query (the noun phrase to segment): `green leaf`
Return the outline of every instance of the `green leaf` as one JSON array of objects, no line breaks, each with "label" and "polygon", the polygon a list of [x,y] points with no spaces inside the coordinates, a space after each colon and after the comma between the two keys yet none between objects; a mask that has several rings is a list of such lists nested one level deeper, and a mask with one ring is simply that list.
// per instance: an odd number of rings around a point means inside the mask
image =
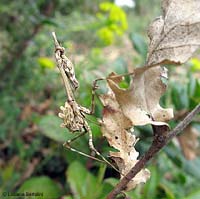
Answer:
[{"label": "green leaf", "polygon": [[176,109],[179,110],[186,108],[188,108],[189,104],[189,99],[187,89],[186,87],[181,85],[177,83],[173,83],[172,86],[173,86],[172,89],[172,94],[171,92],[172,97],[172,101],[175,106]]},{"label": "green leaf", "polygon": [[104,180],[105,182],[113,186],[113,187],[116,186],[119,181],[118,179],[114,178],[108,178]]},{"label": "green leaf", "polygon": [[[58,198],[62,195],[62,191],[58,184],[56,183],[48,177],[44,176],[40,176],[42,177],[33,177],[24,182],[20,188],[19,187],[18,193],[26,192],[33,193],[41,193],[42,195],[37,197],[38,199],[45,199],[49,198],[54,199],[60,199]],[[35,199],[36,197],[30,196],[31,197],[26,197],[26,199]]]},{"label": "green leaf", "polygon": [[177,167],[182,168],[184,163],[184,159],[179,149],[175,146],[173,145],[175,144],[171,143],[166,147],[165,146],[164,150],[166,154]]},{"label": "green leaf", "polygon": [[[90,123],[89,124],[93,134],[94,138],[99,137],[101,137],[102,136],[100,128],[97,124],[98,124],[98,121],[94,120],[95,119],[87,116],[87,118],[91,118],[89,121]],[[93,122],[90,121],[95,121]]]},{"label": "green leaf", "polygon": [[70,196],[64,196],[63,199],[74,199]]},{"label": "green leaf", "polygon": [[198,79],[196,79],[196,83],[195,88],[193,95],[193,96],[190,97],[190,108],[193,109],[200,101],[200,80]]},{"label": "green leaf", "polygon": [[160,183],[159,187],[163,190],[164,190],[165,194],[166,194],[166,198],[169,199],[175,199],[175,197],[173,191],[174,190],[170,190],[172,189],[168,186],[164,184]]},{"label": "green leaf", "polygon": [[112,70],[116,72],[118,74],[123,74],[128,72],[127,68],[127,64],[125,60],[123,59],[125,58],[119,57],[113,62]]},{"label": "green leaf", "polygon": [[144,39],[138,34],[132,33],[130,36],[130,38],[133,44],[134,48],[144,59],[145,60],[146,60],[147,52],[147,45]]},{"label": "green leaf", "polygon": [[187,196],[185,196],[187,197],[183,199],[200,199],[200,190],[199,189],[196,191],[191,193]]},{"label": "green leaf", "polygon": [[99,199],[105,199],[108,194],[112,191],[113,187],[113,186],[108,183],[104,182],[102,186],[103,186],[103,189],[102,189],[100,197],[97,198]]},{"label": "green leaf", "polygon": [[12,164],[10,164],[6,166],[4,170],[3,168],[3,171],[1,177],[3,181],[7,181],[11,179],[15,170],[14,167],[14,165]]},{"label": "green leaf", "polygon": [[200,180],[200,175],[199,171],[200,165],[200,158],[196,158],[195,160],[187,160],[183,159],[185,160],[184,163],[184,170],[189,174],[195,178]]},{"label": "green leaf", "polygon": [[107,166],[105,164],[101,164],[99,169],[97,179],[99,184],[102,183],[105,173],[106,169]]},{"label": "green leaf", "polygon": [[200,60],[196,58],[192,58],[191,61],[191,71],[194,72],[200,71]]},{"label": "green leaf", "polygon": [[109,193],[111,192],[114,186],[116,186],[116,185],[119,181],[119,179],[113,178],[106,178],[103,182],[102,186],[103,184],[103,189],[99,198],[100,199],[105,199],[108,194]]},{"label": "green leaf", "polygon": [[143,194],[142,195],[142,199],[145,199],[149,197],[150,195],[151,197],[151,199],[152,199],[156,198],[157,190],[156,192],[159,181],[159,174],[156,168],[157,167],[152,167],[150,168],[151,176],[151,177],[144,186]]},{"label": "green leaf", "polygon": [[[123,74],[124,74],[128,73],[127,64],[125,60],[123,59],[125,58],[119,57],[113,62],[111,69],[113,71],[115,71],[118,75]],[[122,81],[119,83],[119,87],[122,88],[128,88],[129,86],[130,78],[127,74],[127,76],[124,76]]]},{"label": "green leaf", "polygon": [[40,68],[44,68],[53,69],[55,66],[54,62],[49,58],[47,57],[40,57],[41,58],[37,58],[39,59],[37,60],[39,65],[42,67]]},{"label": "green leaf", "polygon": [[90,199],[99,198],[97,197],[101,194],[102,188],[103,188],[101,184],[99,184],[97,178],[94,176],[88,171],[87,171],[85,167],[84,168],[80,162],[74,162],[72,163],[71,163],[67,171],[67,178],[71,189],[74,194],[74,199]]},{"label": "green leaf", "polygon": [[69,139],[70,139],[75,136],[67,130],[60,127],[61,121],[62,123],[61,119],[54,115],[47,115],[42,117],[38,124],[40,128],[42,133],[46,136],[58,142],[64,142]]},{"label": "green leaf", "polygon": [[119,84],[119,87],[124,89],[128,89],[129,88],[129,84],[125,81],[121,81]]},{"label": "green leaf", "polygon": [[50,25],[56,27],[60,26],[59,25],[54,19],[46,18],[42,20],[41,23],[45,25]]},{"label": "green leaf", "polygon": [[196,80],[193,76],[192,74],[189,74],[188,90],[188,92],[189,97],[192,97],[194,95],[196,87]]}]

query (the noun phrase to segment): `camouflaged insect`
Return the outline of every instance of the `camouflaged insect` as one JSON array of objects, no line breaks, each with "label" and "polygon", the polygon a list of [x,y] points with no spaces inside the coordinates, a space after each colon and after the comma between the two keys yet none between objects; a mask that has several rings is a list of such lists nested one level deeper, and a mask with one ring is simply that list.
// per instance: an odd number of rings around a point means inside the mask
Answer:
[{"label": "camouflaged insect", "polygon": [[55,54],[57,62],[64,70],[66,75],[70,81],[71,85],[75,90],[79,87],[79,83],[77,79],[76,78],[73,64],[72,63],[65,55],[65,48],[64,48],[60,46],[56,46],[56,52]]},{"label": "camouflaged insect", "polygon": [[[97,81],[95,81],[93,86],[92,93],[92,105],[91,110],[88,109],[79,105],[76,101],[73,94],[72,87],[76,90],[78,88],[79,84],[75,76],[74,68],[72,63],[71,62],[65,55],[65,48],[61,47],[57,40],[55,33],[53,32],[52,34],[54,39],[55,47],[55,56],[57,64],[62,76],[66,91],[67,96],[67,100],[65,103],[65,105],[60,107],[61,112],[57,115],[63,119],[63,124],[62,122],[61,127],[64,127],[69,129],[72,133],[77,131],[81,132],[79,135],[70,140],[67,140],[63,145],[73,151],[85,156],[108,164],[116,170],[118,171],[111,163],[98,152],[94,146],[92,132],[89,125],[86,120],[85,115],[86,114],[92,114],[94,110],[94,94],[97,87],[96,85]],[[81,136],[85,134],[86,133],[88,133],[89,137],[89,146],[91,150],[101,157],[102,160],[86,154],[75,149],[70,146],[70,143],[75,140]]]},{"label": "camouflaged insect", "polygon": [[63,119],[63,124],[62,122],[61,127],[67,128],[72,132],[81,131],[79,132],[89,131],[90,129],[88,124],[85,119],[85,113],[88,114],[90,113],[90,110],[84,107],[79,106],[75,101],[71,101],[69,102],[65,102],[65,106],[61,106],[60,108],[61,112],[58,115],[59,117]]}]

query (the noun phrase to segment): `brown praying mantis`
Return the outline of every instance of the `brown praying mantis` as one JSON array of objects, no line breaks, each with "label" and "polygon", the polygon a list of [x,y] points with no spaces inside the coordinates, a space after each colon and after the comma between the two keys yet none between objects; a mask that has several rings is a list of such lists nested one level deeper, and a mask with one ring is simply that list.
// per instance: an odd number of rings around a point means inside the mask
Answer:
[{"label": "brown praying mantis", "polygon": [[[93,141],[93,137],[91,129],[89,125],[86,120],[85,115],[86,114],[88,115],[93,114],[95,106],[94,102],[95,92],[96,88],[97,90],[97,81],[102,80],[104,80],[100,78],[94,81],[92,89],[92,97],[91,110],[80,105],[76,102],[73,92],[72,87],[75,91],[78,88],[79,84],[76,78],[73,64],[72,63],[65,55],[65,50],[59,43],[54,32],[52,33],[53,37],[55,46],[55,58],[64,83],[65,88],[67,96],[67,100],[65,103],[65,105],[60,107],[61,112],[57,115],[63,119],[63,124],[62,122],[61,127],[65,127],[69,129],[72,133],[77,131],[81,133],[80,134],[70,140],[66,141],[63,145],[64,146],[72,151],[76,152],[87,157],[103,162],[109,165],[117,171],[119,172],[119,170],[114,166],[103,156],[98,152],[94,146]],[[89,137],[89,148],[97,155],[102,159],[99,159],[72,148],[70,144],[78,138],[82,136],[87,133],[88,133]]]}]

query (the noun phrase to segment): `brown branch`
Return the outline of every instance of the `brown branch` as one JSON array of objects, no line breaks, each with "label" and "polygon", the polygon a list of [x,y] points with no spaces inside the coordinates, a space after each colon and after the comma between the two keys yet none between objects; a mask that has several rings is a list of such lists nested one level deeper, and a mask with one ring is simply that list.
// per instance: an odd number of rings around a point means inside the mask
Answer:
[{"label": "brown branch", "polygon": [[156,155],[172,138],[177,135],[186,128],[188,124],[192,121],[193,117],[199,113],[200,111],[200,104],[193,109],[173,130],[172,130],[167,133],[166,132],[166,131],[159,134],[158,131],[155,133],[153,142],[149,149],[145,154],[136,164],[127,174],[127,175],[123,177],[120,181],[115,187],[109,194],[107,197],[107,199],[112,199],[116,198],[117,195],[126,188],[126,186],[136,175],[146,164],[146,163]]}]

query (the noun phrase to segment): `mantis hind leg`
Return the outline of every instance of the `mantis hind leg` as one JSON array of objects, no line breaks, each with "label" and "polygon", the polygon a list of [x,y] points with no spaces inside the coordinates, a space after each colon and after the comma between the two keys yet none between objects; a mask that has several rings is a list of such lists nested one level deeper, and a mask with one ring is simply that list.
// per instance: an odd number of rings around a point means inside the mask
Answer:
[{"label": "mantis hind leg", "polygon": [[78,150],[72,147],[71,148],[71,143],[78,139],[80,137],[86,134],[88,132],[86,131],[83,132],[79,134],[80,135],[74,137],[74,138],[71,139],[66,141],[67,142],[62,143],[64,144],[62,145],[73,152],[75,152],[86,157],[96,160],[100,162],[105,163],[104,161],[94,157]]},{"label": "mantis hind leg", "polygon": [[110,166],[115,170],[120,173],[120,171],[111,163],[102,155],[101,154],[98,150],[97,152],[97,150],[94,146],[93,142],[93,138],[92,131],[90,130],[88,131],[89,137],[89,147],[91,150],[92,151],[98,156],[102,159],[102,161]]},{"label": "mantis hind leg", "polygon": [[[120,171],[112,164],[102,155],[101,154],[94,146],[93,141],[93,137],[91,129],[89,127],[88,125],[87,129],[84,129],[86,130],[73,138],[63,143],[63,146],[72,151],[84,156],[95,160],[109,165],[110,166],[118,172],[120,173]],[[76,149],[72,147],[71,148],[71,143],[73,142],[82,136],[86,134],[87,132],[89,136],[89,147],[91,151],[95,153],[95,154],[101,158],[101,159],[95,157],[91,155],[89,155]]]},{"label": "mantis hind leg", "polygon": [[66,141],[63,145],[63,146],[68,145],[69,145],[73,142],[79,138],[83,136],[88,132],[85,131],[83,132],[82,132],[78,135],[71,139]]}]

